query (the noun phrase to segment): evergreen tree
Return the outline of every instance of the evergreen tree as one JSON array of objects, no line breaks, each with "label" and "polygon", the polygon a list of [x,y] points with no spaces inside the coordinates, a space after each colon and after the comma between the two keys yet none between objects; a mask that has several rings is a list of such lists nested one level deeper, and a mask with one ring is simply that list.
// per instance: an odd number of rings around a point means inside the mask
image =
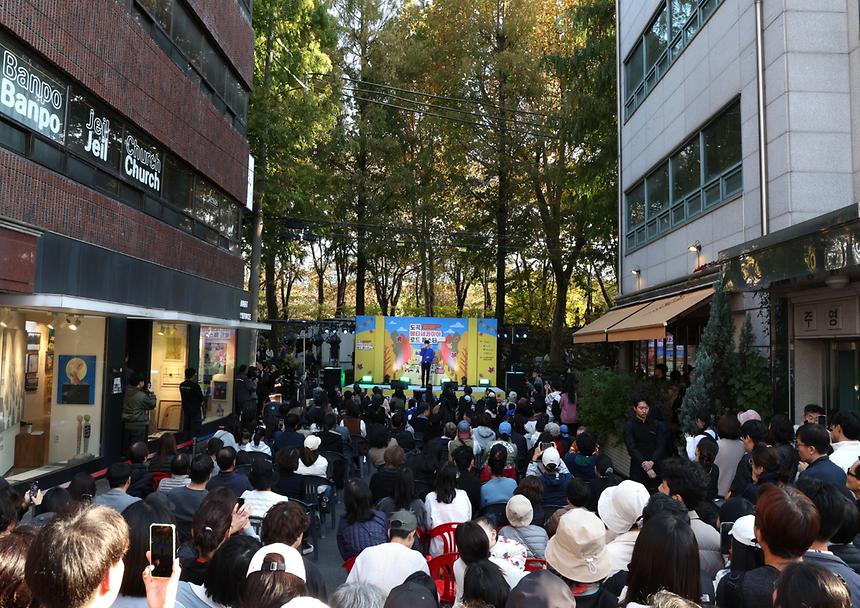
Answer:
[{"label": "evergreen tree", "polygon": [[690,387],[686,391],[679,416],[683,431],[692,434],[696,432],[695,419],[696,412],[701,408],[706,408],[717,416],[733,405],[729,382],[734,370],[734,349],[732,323],[729,295],[724,289],[721,281],[715,285],[715,292],[711,302],[708,322],[703,333],[695,356],[693,376]]},{"label": "evergreen tree", "polygon": [[742,410],[753,409],[759,412],[764,418],[771,413],[771,388],[769,367],[767,359],[758,353],[752,344],[753,336],[751,319],[747,314],[739,336],[737,352],[734,357],[734,372],[730,379],[730,384],[737,407]]}]

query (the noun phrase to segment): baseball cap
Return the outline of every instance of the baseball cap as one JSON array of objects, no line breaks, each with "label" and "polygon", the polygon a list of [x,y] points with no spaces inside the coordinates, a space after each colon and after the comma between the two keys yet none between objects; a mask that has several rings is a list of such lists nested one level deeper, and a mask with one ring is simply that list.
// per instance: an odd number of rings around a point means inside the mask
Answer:
[{"label": "baseball cap", "polygon": [[544,608],[568,608],[576,605],[575,599],[569,586],[562,579],[546,569],[530,572],[511,590],[506,603],[506,608],[533,608],[537,606]]},{"label": "baseball cap", "polygon": [[749,547],[755,548],[759,547],[754,531],[755,525],[755,515],[746,515],[737,519],[734,523],[729,534],[737,541]]},{"label": "baseball cap", "polygon": [[[255,553],[250,562],[248,567],[246,576],[254,572],[283,571],[294,575],[306,582],[306,575],[304,563],[302,556],[296,549],[283,543],[274,543],[262,547]],[[283,563],[267,561],[266,557],[271,554],[279,555],[282,559]]]},{"label": "baseball cap", "polygon": [[400,608],[404,606],[409,606],[412,608],[436,608],[438,605],[437,599],[427,587],[416,582],[408,581],[395,587],[389,593],[383,608]]},{"label": "baseball cap", "polygon": [[389,520],[391,531],[396,531],[409,534],[417,529],[417,518],[411,511],[405,510],[399,510],[392,513]]},{"label": "baseball cap", "polygon": [[560,432],[562,437],[567,438],[569,435],[569,429],[567,425],[565,424],[561,424],[559,428],[560,428]]},{"label": "baseball cap", "polygon": [[542,463],[548,470],[555,470],[559,467],[561,460],[558,450],[554,447],[548,447],[543,453],[541,457]]},{"label": "baseball cap", "polygon": [[471,438],[471,428],[470,424],[465,420],[463,420],[458,423],[457,427],[458,435],[461,439],[467,438]]},{"label": "baseball cap", "polygon": [[499,424],[498,431],[499,429],[499,434],[504,435],[510,435],[512,431],[512,427],[510,423],[506,421],[504,421]]},{"label": "baseball cap", "polygon": [[304,446],[310,450],[314,451],[318,450],[321,444],[321,439],[314,435],[309,435],[304,441]]}]

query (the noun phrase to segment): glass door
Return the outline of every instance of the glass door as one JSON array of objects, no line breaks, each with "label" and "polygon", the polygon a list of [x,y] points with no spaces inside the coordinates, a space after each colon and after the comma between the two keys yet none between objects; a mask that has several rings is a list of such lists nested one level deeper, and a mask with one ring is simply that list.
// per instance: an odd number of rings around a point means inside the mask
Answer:
[{"label": "glass door", "polygon": [[860,411],[860,342],[854,341],[833,341],[831,345],[830,372],[831,390],[827,392],[832,396],[828,410],[833,411],[837,409],[846,410]]}]

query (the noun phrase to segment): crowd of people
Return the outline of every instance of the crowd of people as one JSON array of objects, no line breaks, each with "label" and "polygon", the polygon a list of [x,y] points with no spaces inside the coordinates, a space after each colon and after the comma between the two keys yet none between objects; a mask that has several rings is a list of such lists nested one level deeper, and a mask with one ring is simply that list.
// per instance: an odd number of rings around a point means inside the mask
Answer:
[{"label": "crowd of people", "polygon": [[[437,397],[429,388],[409,398],[400,387],[387,397],[381,388],[316,391],[312,403],[300,408],[260,400],[252,409],[252,394],[196,454],[179,452],[172,434],[162,434],[153,456],[141,440],[129,445],[128,459],[110,465],[105,476],[110,490],[98,492],[92,476],[78,473],[66,487],[22,493],[0,480],[0,607],[233,607],[428,608],[451,604],[457,608],[586,607],[846,608],[860,605],[860,413],[834,412],[825,425],[821,408],[810,404],[797,428],[782,414],[763,421],[757,411],[727,412],[716,419],[707,409],[696,413],[697,434],[681,438],[648,397],[634,397],[621,435],[630,458],[629,475],[621,476],[597,436],[579,422],[574,378],[545,380],[535,371],[522,394],[444,390]],[[332,590],[311,555],[317,551],[307,536],[332,513],[338,513],[336,557],[349,572],[345,583]],[[150,527],[174,524],[177,551],[170,578],[154,576],[150,548]]]}]

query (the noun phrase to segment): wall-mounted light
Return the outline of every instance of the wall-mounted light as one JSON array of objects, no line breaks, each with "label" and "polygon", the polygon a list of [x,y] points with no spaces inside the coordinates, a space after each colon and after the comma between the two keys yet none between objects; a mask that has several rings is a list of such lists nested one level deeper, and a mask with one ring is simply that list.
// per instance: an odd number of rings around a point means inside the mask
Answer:
[{"label": "wall-mounted light", "polygon": [[632,274],[638,277],[639,276],[641,275],[641,270],[639,266],[637,264],[631,271]]},{"label": "wall-mounted light", "polygon": [[695,241],[695,243],[689,245],[688,247],[688,251],[692,252],[697,253],[701,252],[702,247],[700,241]]},{"label": "wall-mounted light", "polygon": [[158,324],[158,329],[156,333],[160,336],[164,336],[165,334],[165,326],[162,324]]},{"label": "wall-mounted light", "polygon": [[55,313],[57,314],[52,315],[51,319],[45,325],[51,330],[55,330],[58,325],[59,327],[62,323],[62,317],[59,313]]},{"label": "wall-mounted light", "polygon": [[74,316],[76,317],[68,316],[67,315],[65,323],[69,330],[73,331],[77,331],[81,323],[80,317]]}]

